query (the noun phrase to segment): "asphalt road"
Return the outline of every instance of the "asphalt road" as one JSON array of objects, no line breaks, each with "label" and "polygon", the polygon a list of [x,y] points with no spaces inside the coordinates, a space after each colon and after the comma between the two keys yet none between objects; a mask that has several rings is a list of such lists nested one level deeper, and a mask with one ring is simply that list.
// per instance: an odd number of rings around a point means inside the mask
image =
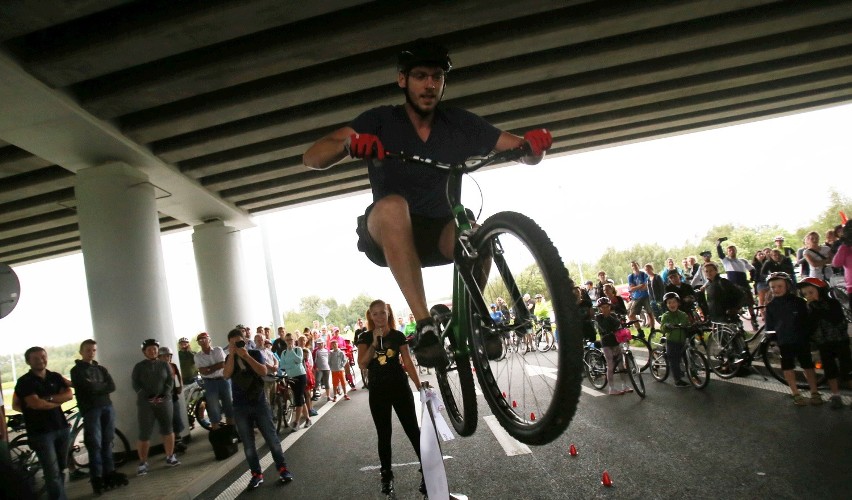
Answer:
[{"label": "asphalt road", "polygon": [[[647,399],[641,400],[636,395],[606,396],[585,384],[576,417],[565,434],[549,445],[528,448],[512,440],[502,444],[488,423],[491,412],[480,395],[478,429],[473,436],[442,443],[450,489],[476,499],[641,498],[737,499],[742,498],[848,498],[848,486],[852,469],[852,411],[848,408],[852,393],[844,392],[845,409],[832,411],[828,406],[795,407],[784,386],[755,374],[726,381],[714,378],[706,390],[675,388],[670,382],[659,384],[646,373]],[[369,414],[367,390],[354,391],[351,401],[322,404],[320,417],[311,428],[285,437],[286,457],[296,480],[284,486],[275,482],[276,472],[266,469],[267,483],[255,490],[244,492],[248,477],[247,468],[237,468],[214,484],[199,498],[305,498],[328,499],[335,498],[380,499],[375,431]],[[394,422],[394,465],[397,499],[422,499],[417,490],[419,479],[417,460],[399,425]],[[601,485],[602,471],[608,470],[614,485],[608,488]],[[572,458],[567,451],[573,443],[580,453]]]}]

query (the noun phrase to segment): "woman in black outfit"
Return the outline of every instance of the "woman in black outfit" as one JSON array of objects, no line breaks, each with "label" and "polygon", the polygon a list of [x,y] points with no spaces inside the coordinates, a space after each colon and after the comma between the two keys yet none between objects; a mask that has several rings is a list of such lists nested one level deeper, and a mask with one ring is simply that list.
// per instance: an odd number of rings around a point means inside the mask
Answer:
[{"label": "woman in black outfit", "polygon": [[[377,431],[381,473],[382,493],[389,494],[393,492],[393,483],[391,438],[392,434],[391,410],[394,410],[419,459],[420,455],[420,432],[416,417],[413,394],[408,383],[408,377],[415,384],[415,388],[420,389],[420,380],[411,356],[405,335],[400,331],[388,327],[389,321],[394,317],[390,307],[379,299],[370,304],[367,330],[359,338],[358,360],[360,368],[368,370],[370,411]],[[420,492],[426,494],[425,482],[421,476]]]}]

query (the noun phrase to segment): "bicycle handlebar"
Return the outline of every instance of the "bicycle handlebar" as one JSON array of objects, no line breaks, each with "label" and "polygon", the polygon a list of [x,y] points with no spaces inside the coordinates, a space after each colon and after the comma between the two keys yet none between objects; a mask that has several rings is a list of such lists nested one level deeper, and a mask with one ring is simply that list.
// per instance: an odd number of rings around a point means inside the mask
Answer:
[{"label": "bicycle handlebar", "polygon": [[489,165],[510,161],[515,161],[521,158],[532,154],[526,142],[522,147],[503,151],[484,156],[476,157],[470,157],[462,163],[448,163],[426,158],[416,155],[411,155],[404,152],[385,152],[385,159],[393,159],[408,163],[414,163],[441,170],[455,171],[459,171],[463,173],[469,173]]}]

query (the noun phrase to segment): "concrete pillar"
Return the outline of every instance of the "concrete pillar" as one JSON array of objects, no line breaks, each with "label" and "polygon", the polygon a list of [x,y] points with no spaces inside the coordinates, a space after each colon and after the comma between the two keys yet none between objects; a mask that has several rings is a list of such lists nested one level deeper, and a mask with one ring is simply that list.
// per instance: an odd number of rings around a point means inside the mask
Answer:
[{"label": "concrete pillar", "polygon": [[[117,415],[117,425],[129,439],[133,448],[138,434],[136,401],[131,382],[132,367],[142,359],[141,342],[148,338],[157,338],[162,345],[175,346],[175,339],[161,245],[155,190],[144,173],[123,163],[111,163],[106,165],[78,170],[76,178],[76,193],[80,233],[94,333],[98,346],[98,360],[112,373],[117,389],[111,396]],[[160,440],[156,428],[151,441]]]},{"label": "concrete pillar", "polygon": [[225,226],[222,221],[215,220],[194,227],[193,245],[206,330],[211,336],[211,345],[225,346],[227,334],[236,324],[249,320],[249,310],[243,272],[241,267],[242,257],[240,235],[233,227]]}]

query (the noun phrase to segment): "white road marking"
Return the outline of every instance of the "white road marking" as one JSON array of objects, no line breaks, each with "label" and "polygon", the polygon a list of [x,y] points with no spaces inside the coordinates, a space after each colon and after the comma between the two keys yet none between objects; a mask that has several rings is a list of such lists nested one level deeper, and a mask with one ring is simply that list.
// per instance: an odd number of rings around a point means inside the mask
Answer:
[{"label": "white road marking", "polygon": [[483,418],[500,445],[504,450],[507,456],[513,456],[532,453],[529,447],[510,436],[500,424],[494,415],[484,416]]},{"label": "white road marking", "polygon": [[581,385],[581,391],[585,393],[594,397],[604,396],[605,394],[606,393],[584,386],[586,385]]},{"label": "white road marking", "polygon": [[[396,463],[392,464],[392,468],[395,468],[407,466],[420,466],[420,462],[411,462],[407,463],[396,464]],[[360,468],[359,471],[365,472],[380,469],[382,465],[371,465]],[[448,455],[444,455],[441,457],[445,460],[452,459],[453,457]]]},{"label": "white road marking", "polygon": [[555,380],[558,378],[556,374],[559,369],[551,367],[529,364],[525,365],[528,376],[544,376]]}]

